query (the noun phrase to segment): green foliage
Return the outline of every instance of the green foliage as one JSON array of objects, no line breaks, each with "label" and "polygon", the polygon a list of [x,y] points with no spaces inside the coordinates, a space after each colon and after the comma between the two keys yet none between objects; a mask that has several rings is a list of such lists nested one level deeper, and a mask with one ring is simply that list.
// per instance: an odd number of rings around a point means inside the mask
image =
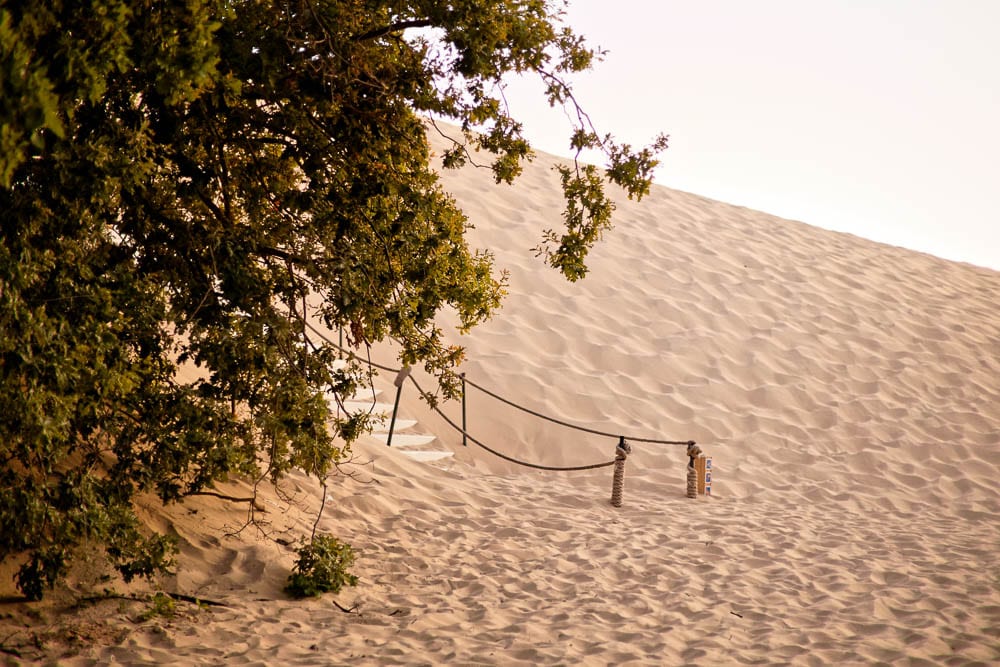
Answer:
[{"label": "green foliage", "polygon": [[32,553],[28,562],[19,569],[14,578],[18,587],[29,600],[40,600],[46,587],[52,587],[58,579],[66,574],[66,553],[60,548],[42,548]]},{"label": "green foliage", "polygon": [[[466,244],[467,219],[437,181],[425,135],[428,119],[449,119],[463,128],[444,158],[449,167],[464,163],[467,146],[488,150],[497,182],[513,181],[532,152],[502,100],[502,79],[511,72],[541,76],[550,102],[576,110],[571,146],[604,150],[608,172],[573,164],[561,172],[567,203],[564,233],[547,232],[540,254],[572,280],[585,275],[584,256],[608,226],[613,208],[602,187],[607,179],[641,198],[664,138],[637,152],[598,136],[577,106],[565,76],[586,68],[599,56],[561,22],[561,4],[546,0],[375,1],[345,0],[195,0],[167,3],[142,0],[0,2],[0,393],[0,558],[27,557],[17,582],[33,598],[61,576],[81,541],[99,541],[124,577],[149,576],[170,566],[170,540],[141,532],[132,507],[139,493],[175,502],[233,474],[278,478],[293,466],[323,478],[367,425],[363,415],[332,415],[324,393],[343,401],[356,385],[361,366],[337,371],[335,347],[313,335],[305,321],[343,329],[356,348],[391,337],[399,342],[402,363],[419,364],[439,378],[445,397],[456,395],[462,349],[447,344],[434,318],[447,307],[466,331],[493,315],[506,288],[488,252]],[[197,378],[177,373],[182,364],[199,370]]]},{"label": "green foliage", "polygon": [[158,591],[154,595],[150,597],[148,606],[139,616],[139,621],[147,621],[156,618],[172,618],[176,613],[176,601],[168,595]]},{"label": "green foliage", "polygon": [[344,585],[355,586],[358,580],[356,576],[349,573],[348,569],[354,564],[355,556],[351,547],[331,536],[321,534],[313,537],[311,541],[297,549],[298,559],[289,577],[284,590],[292,596],[298,598],[318,596],[326,592],[338,593]]}]

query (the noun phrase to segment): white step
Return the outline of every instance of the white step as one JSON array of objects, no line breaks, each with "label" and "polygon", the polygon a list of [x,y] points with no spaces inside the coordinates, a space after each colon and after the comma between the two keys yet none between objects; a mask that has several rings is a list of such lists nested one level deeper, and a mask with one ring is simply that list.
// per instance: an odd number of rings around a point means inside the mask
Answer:
[{"label": "white step", "polygon": [[[366,410],[370,408],[373,404],[377,406],[384,406],[391,412],[392,408],[392,404],[380,402],[377,399],[381,391],[376,389],[373,396],[371,390],[363,390],[343,400],[345,405],[349,404],[355,406],[351,409],[356,410],[362,407]],[[336,409],[337,405],[337,398],[331,391],[324,391],[323,394],[326,401],[332,409]]]},{"label": "white step", "polygon": [[[384,393],[378,388],[362,387],[355,394],[344,401],[344,408],[350,413],[367,412],[373,414],[373,425],[377,432],[372,432],[372,437],[383,443],[388,443],[388,431],[394,405],[376,400]],[[418,420],[397,417],[394,426],[392,445],[399,448],[407,457],[420,462],[431,462],[453,457],[454,453],[450,451],[433,451],[407,450],[403,448],[428,445],[436,440],[436,436],[429,434],[399,433],[416,425]],[[338,409],[336,399],[327,391],[326,399],[331,409],[335,411]],[[343,369],[347,364],[346,360],[336,360],[333,364],[333,369]]]},{"label": "white step", "polygon": [[344,407],[349,413],[366,412],[370,412],[375,415],[380,414],[392,415],[394,405],[386,403],[374,402],[370,401],[344,401]]},{"label": "white step", "polygon": [[[389,413],[379,410],[373,410],[371,423],[376,431],[387,431],[391,421],[391,410]],[[395,424],[396,430],[404,430],[412,427],[417,424],[417,420],[405,418],[397,417]],[[368,412],[367,407],[359,407],[355,405],[347,405],[349,414],[355,414],[359,412]],[[337,414],[337,407],[334,403],[329,406],[332,413]]]},{"label": "white step", "polygon": [[[397,433],[393,432],[392,446],[403,447],[414,447],[429,444],[435,440],[437,436],[426,434],[419,434]],[[373,437],[377,440],[383,443],[388,443],[388,433],[374,433]]]},{"label": "white step", "polygon": [[360,389],[352,396],[347,398],[346,401],[357,402],[365,402],[370,403],[383,393],[381,389],[366,387]]},{"label": "white step", "polygon": [[429,462],[443,459],[455,455],[450,451],[420,451],[410,450],[402,452],[407,456],[417,461],[425,462]]},{"label": "white step", "polygon": [[[390,415],[380,419],[373,420],[373,426],[376,433],[387,433],[390,425],[391,419]],[[413,419],[396,418],[394,429],[395,429],[394,433],[403,430],[411,428],[417,424],[417,420]]]}]

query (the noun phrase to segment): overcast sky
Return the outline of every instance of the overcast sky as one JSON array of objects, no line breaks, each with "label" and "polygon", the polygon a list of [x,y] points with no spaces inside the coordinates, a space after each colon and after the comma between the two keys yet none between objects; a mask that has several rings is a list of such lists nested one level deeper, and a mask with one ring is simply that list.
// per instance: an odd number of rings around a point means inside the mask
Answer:
[{"label": "overcast sky", "polygon": [[[1000,0],[570,0],[568,24],[610,53],[592,72],[575,79],[577,95],[599,129],[639,145],[662,131],[671,138],[656,180],[660,184],[811,224],[1000,270],[1000,8]],[[562,113],[547,108],[535,86],[514,81],[507,92],[513,111],[525,120],[528,135],[538,150],[568,155],[566,122]]]}]

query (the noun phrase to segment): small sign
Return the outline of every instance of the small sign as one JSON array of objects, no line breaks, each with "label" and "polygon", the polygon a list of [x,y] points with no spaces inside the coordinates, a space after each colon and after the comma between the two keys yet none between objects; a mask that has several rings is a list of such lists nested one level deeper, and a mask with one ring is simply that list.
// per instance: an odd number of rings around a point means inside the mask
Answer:
[{"label": "small sign", "polygon": [[695,469],[697,477],[697,494],[708,495],[706,486],[711,484],[712,458],[704,455],[699,455],[695,460]]}]

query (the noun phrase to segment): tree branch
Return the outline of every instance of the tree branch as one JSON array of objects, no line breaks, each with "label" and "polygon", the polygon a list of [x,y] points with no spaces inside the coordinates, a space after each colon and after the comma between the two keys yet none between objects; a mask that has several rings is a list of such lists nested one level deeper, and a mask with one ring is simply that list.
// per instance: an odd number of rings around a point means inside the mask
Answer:
[{"label": "tree branch", "polygon": [[366,41],[380,37],[390,33],[401,31],[411,28],[430,27],[434,23],[429,19],[412,19],[373,29],[360,35],[353,37],[352,41],[357,42]]},{"label": "tree branch", "polygon": [[258,511],[266,512],[266,508],[254,497],[238,497],[219,493],[214,491],[203,490],[186,494],[186,496],[209,496],[233,502],[237,502],[241,503],[245,502],[250,504]]}]

